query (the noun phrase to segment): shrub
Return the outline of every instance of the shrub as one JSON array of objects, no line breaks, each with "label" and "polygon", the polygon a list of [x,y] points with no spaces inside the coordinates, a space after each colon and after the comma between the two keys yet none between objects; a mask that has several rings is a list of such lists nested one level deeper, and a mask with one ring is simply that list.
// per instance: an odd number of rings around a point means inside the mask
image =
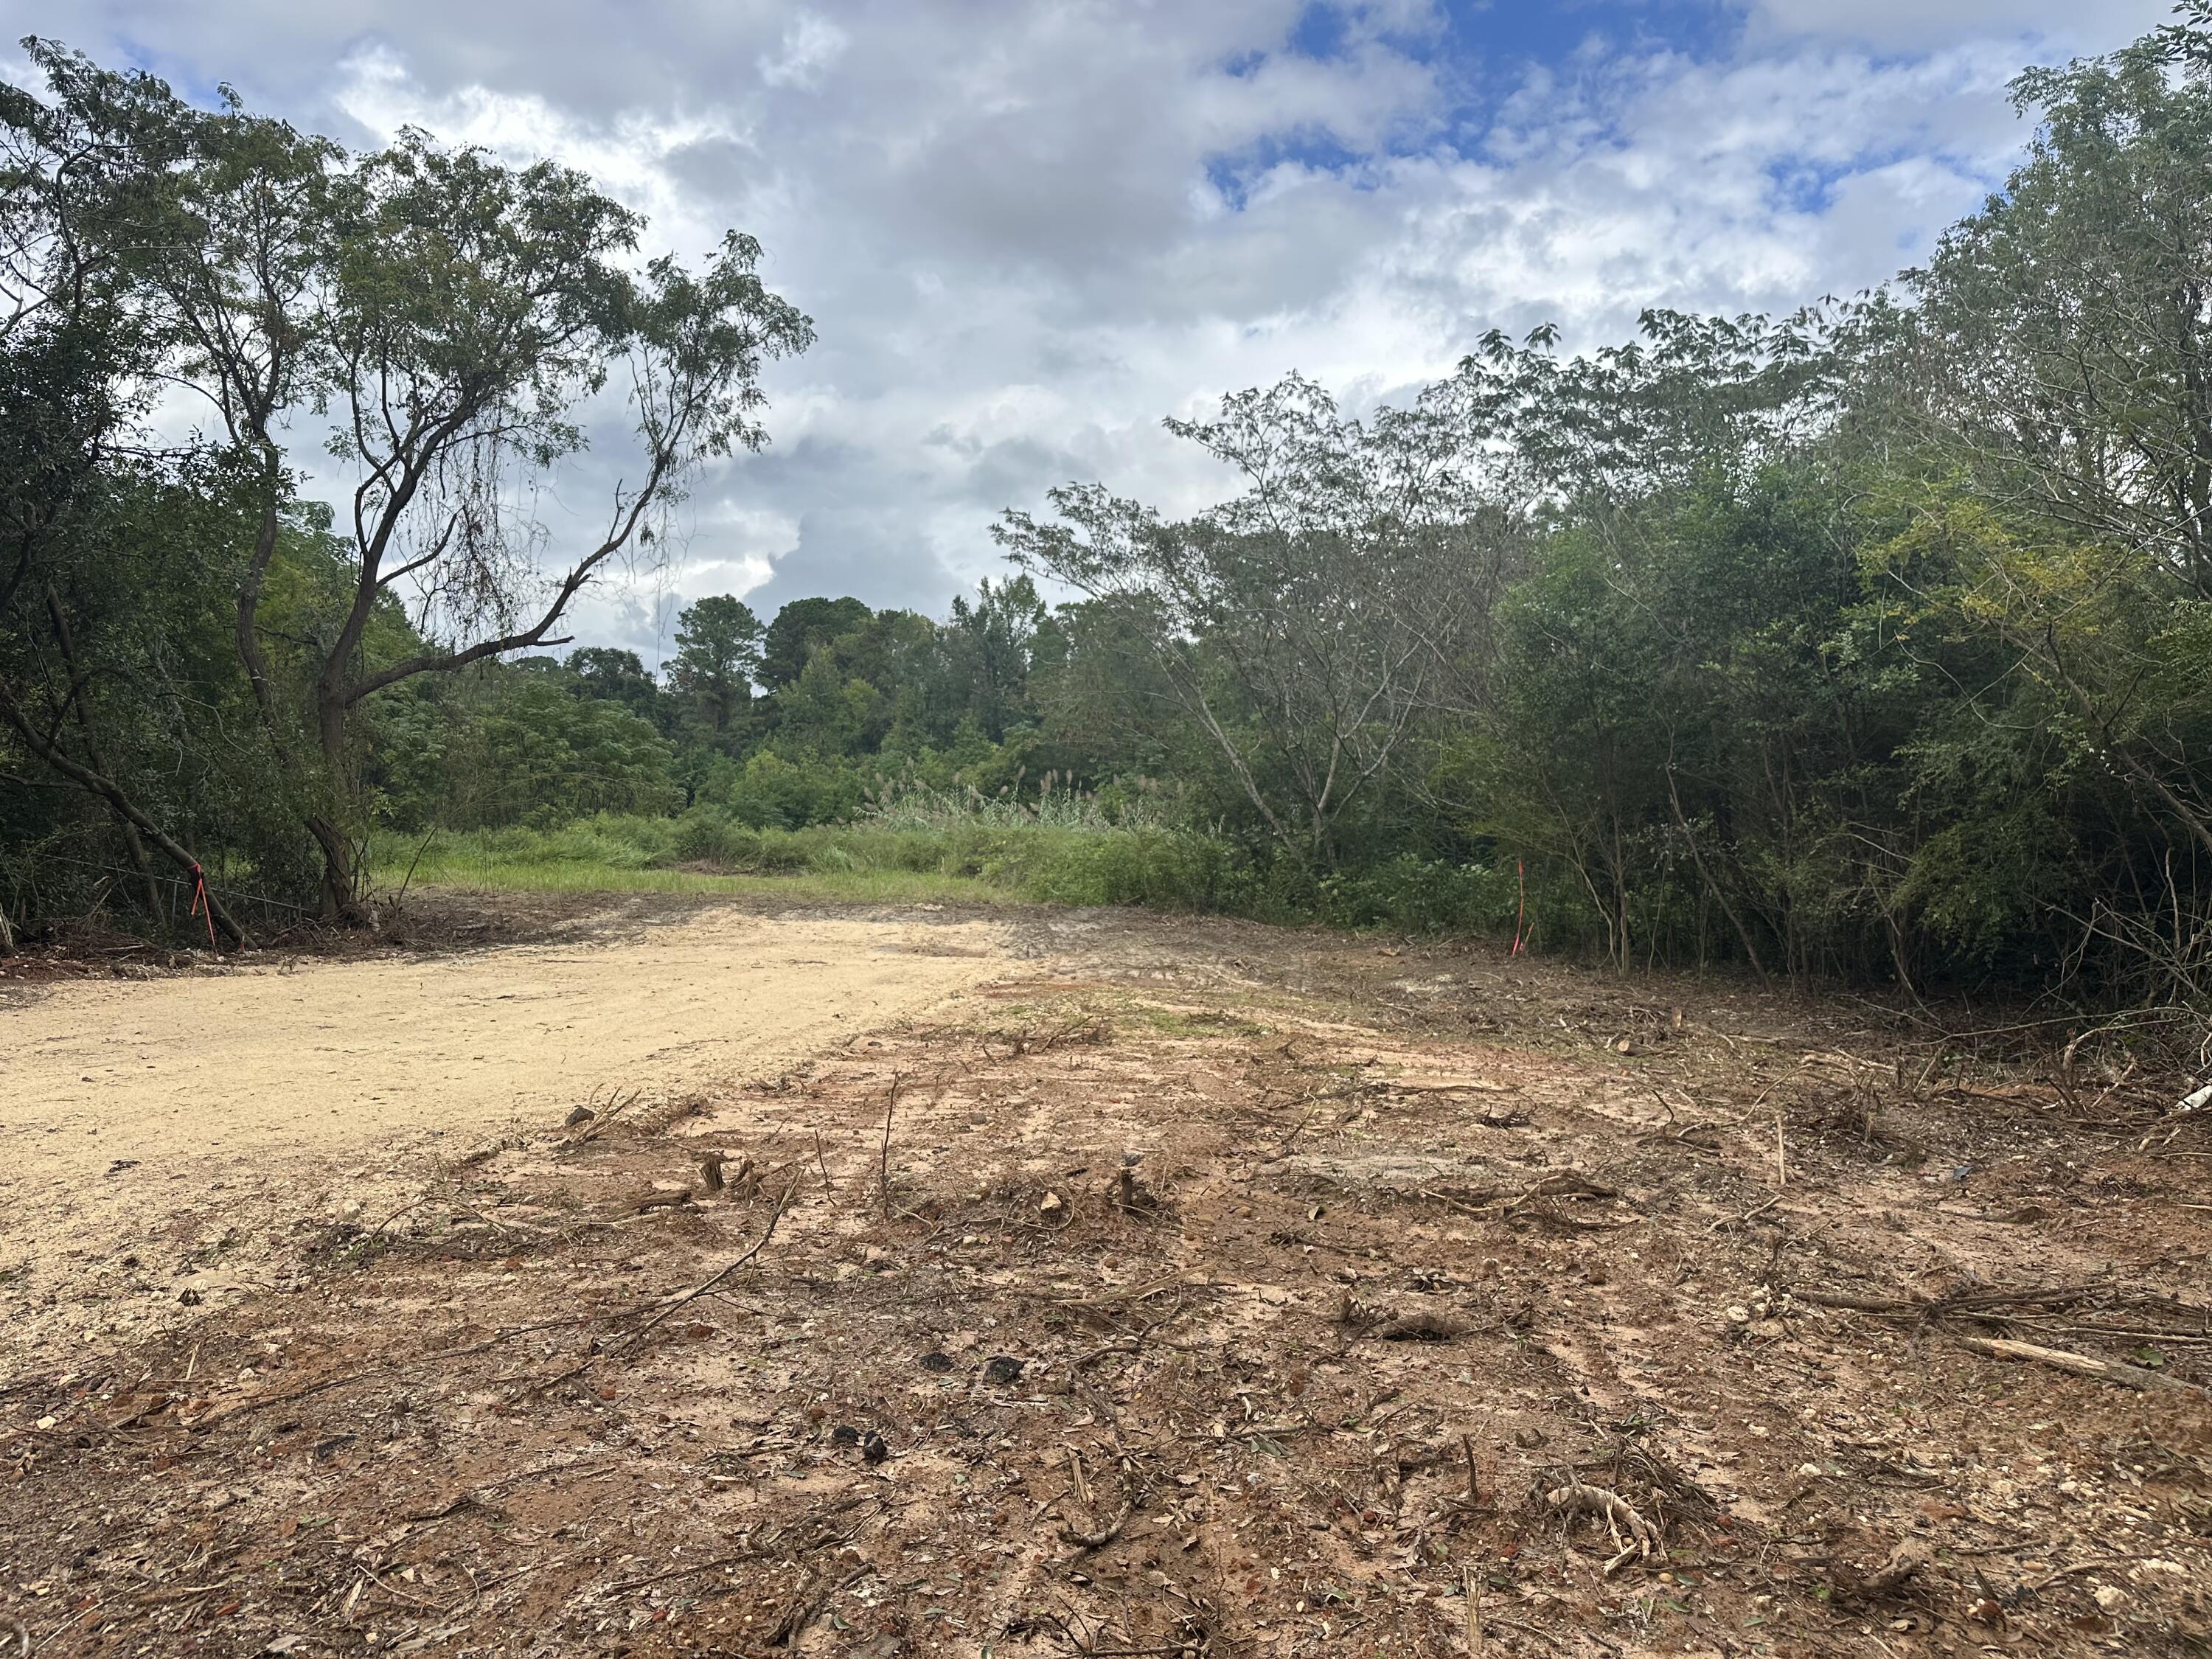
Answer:
[{"label": "shrub", "polygon": [[700,793],[706,804],[720,807],[734,819],[755,830],[795,829],[849,818],[861,807],[866,786],[861,775],[843,762],[808,757],[795,761],[763,749],[750,756],[741,769],[710,778]]}]

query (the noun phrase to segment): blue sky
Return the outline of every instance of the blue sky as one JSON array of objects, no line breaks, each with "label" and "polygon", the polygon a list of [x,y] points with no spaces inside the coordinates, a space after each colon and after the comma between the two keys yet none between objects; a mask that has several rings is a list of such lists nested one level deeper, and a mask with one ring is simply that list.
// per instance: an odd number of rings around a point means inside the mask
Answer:
[{"label": "blue sky", "polygon": [[[762,238],[769,280],[816,319],[821,343],[772,376],[771,447],[700,478],[666,562],[595,592],[579,618],[583,638],[659,653],[674,606],[704,592],[741,592],[763,609],[801,593],[838,592],[934,611],[996,563],[986,530],[997,512],[1080,478],[1185,510],[1221,492],[1225,481],[1158,426],[1238,388],[1302,369],[1357,406],[1403,396],[1449,367],[1486,329],[1557,322],[1569,349],[1623,337],[1645,306],[1768,310],[1884,280],[1999,181],[2026,134],[2004,95],[2020,65],[2109,49],[2166,20],[2164,0],[0,0],[5,37],[44,33],[203,90],[228,81],[254,106],[363,145],[410,123],[518,158],[558,155],[649,216],[651,244],[698,256],[732,225]],[[596,519],[623,460],[618,422],[595,422],[593,452],[539,500],[550,557]],[[303,432],[298,457],[331,494],[346,483]]]}]

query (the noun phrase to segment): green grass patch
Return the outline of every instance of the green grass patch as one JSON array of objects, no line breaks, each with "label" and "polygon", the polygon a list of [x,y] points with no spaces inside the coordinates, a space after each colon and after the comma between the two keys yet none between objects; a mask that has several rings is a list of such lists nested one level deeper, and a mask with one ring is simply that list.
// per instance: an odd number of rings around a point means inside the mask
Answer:
[{"label": "green grass patch", "polygon": [[[721,874],[678,869],[619,867],[572,860],[477,858],[464,851],[449,857],[425,855],[413,877],[414,886],[460,892],[661,892],[766,896],[785,901],[900,903],[1004,901],[1010,896],[978,881],[909,872],[871,870],[781,875]],[[404,863],[398,870],[385,865],[381,872],[393,884],[404,872]]]},{"label": "green grass patch", "polygon": [[859,823],[791,830],[758,829],[708,809],[671,819],[602,815],[554,830],[524,828],[434,834],[427,840],[380,836],[372,851],[379,882],[483,891],[635,891],[758,893],[887,902],[1004,899],[1074,904],[1145,903],[1183,909],[1230,908],[1238,871],[1236,854],[1211,839],[1153,828],[1104,829],[979,821],[928,826]]},{"label": "green grass patch", "polygon": [[1320,878],[1210,836],[1148,823],[1066,823],[980,814],[933,822],[890,818],[795,829],[759,828],[708,806],[672,818],[603,814],[555,829],[523,827],[376,839],[371,853],[378,883],[389,890],[405,883],[468,891],[652,891],[771,895],[787,899],[888,902],[1010,901],[1078,906],[1138,905],[1164,910],[1235,915],[1269,921],[1424,931],[1480,928],[1506,898],[1486,871],[1401,860],[1363,872]]},{"label": "green grass patch", "polygon": [[1140,1005],[1129,1011],[1132,1022],[1165,1036],[1182,1037],[1256,1037],[1271,1034],[1269,1028],[1236,1015],[1215,1012],[1187,1012]]}]

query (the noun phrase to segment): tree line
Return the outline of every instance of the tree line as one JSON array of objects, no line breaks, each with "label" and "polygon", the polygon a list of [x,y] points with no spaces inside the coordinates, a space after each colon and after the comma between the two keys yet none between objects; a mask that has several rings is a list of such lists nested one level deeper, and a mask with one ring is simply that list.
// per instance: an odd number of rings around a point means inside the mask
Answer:
[{"label": "tree line", "polygon": [[[2022,74],[2014,94],[2033,135],[2004,186],[1882,290],[1771,319],[1648,312],[1632,341],[1569,356],[1553,331],[1486,337],[1454,373],[1401,404],[1354,416],[1296,374],[1170,428],[1224,466],[1224,500],[1187,519],[1079,482],[994,526],[1010,569],[938,618],[820,598],[760,618],[732,596],[691,605],[661,672],[605,647],[550,654],[574,595],[615,559],[645,552],[701,462],[764,441],[759,368],[809,341],[807,320],[760,285],[744,237],[700,268],[636,258],[642,227],[572,173],[512,168],[413,134],[366,156],[35,44],[45,92],[0,91],[8,167],[0,597],[0,896],[17,923],[93,899],[118,915],[173,919],[180,872],[216,869],[223,915],[276,902],[365,921],[372,836],[629,813],[718,815],[768,830],[866,817],[897,787],[1018,803],[1071,787],[1166,817],[1233,859],[1273,914],[1342,914],[1329,895],[1389,885],[1395,919],[1534,928],[1538,941],[1634,964],[1732,962],[1759,975],[1886,982],[1912,996],[1972,986],[2202,1007],[2212,994],[2212,19],[2203,5],[2112,55]],[[584,409],[628,395],[635,448],[600,532],[550,558],[526,507],[531,485],[574,463]],[[336,514],[300,498],[280,439],[318,421],[360,484]]]}]

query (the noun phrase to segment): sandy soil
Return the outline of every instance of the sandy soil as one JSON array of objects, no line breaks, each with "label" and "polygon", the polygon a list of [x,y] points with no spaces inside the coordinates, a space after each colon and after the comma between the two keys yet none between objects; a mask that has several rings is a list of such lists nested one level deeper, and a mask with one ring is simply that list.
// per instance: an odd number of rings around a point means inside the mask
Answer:
[{"label": "sandy soil", "polygon": [[[2059,1080],[2033,1058],[1729,982],[1612,978],[1480,949],[1402,946],[1214,922],[1058,915],[1010,922],[991,957],[891,957],[899,970],[974,975],[950,995],[787,1065],[732,1065],[729,1083],[665,1089],[658,1108],[564,1127],[558,1094],[465,1156],[396,1163],[373,1207],[348,1217],[342,1192],[222,1249],[234,1199],[120,1171],[99,1207],[136,1206],[142,1239],[39,1316],[82,1316],[74,1340],[0,1389],[0,1622],[42,1655],[658,1656],[1454,1659],[2128,1654],[2198,1659],[2212,1650],[2211,1125],[2136,1055],[2098,1050]],[[845,949],[965,947],[970,933],[867,925]],[[254,1274],[191,1309],[175,1300],[253,1249]],[[647,1000],[617,1040],[656,1054],[672,1030]],[[178,1239],[161,1231],[178,1206],[205,1218]],[[721,1192],[698,1175],[706,1152],[726,1154]]]},{"label": "sandy soil", "polygon": [[[260,1279],[268,1230],[337,1204],[351,1215],[419,1183],[424,1164],[559,1119],[574,1106],[643,1091],[639,1107],[773,1072],[921,1008],[991,974],[1005,962],[1005,927],[939,917],[804,918],[693,907],[617,930],[586,923],[549,942],[438,956],[231,967],[147,981],[54,984],[0,1006],[0,1311],[10,1328],[0,1382],[95,1325],[131,1329],[168,1319],[182,1289],[215,1295]],[[230,1239],[196,1269],[134,1293],[113,1270],[137,1243],[194,1247]]]}]

